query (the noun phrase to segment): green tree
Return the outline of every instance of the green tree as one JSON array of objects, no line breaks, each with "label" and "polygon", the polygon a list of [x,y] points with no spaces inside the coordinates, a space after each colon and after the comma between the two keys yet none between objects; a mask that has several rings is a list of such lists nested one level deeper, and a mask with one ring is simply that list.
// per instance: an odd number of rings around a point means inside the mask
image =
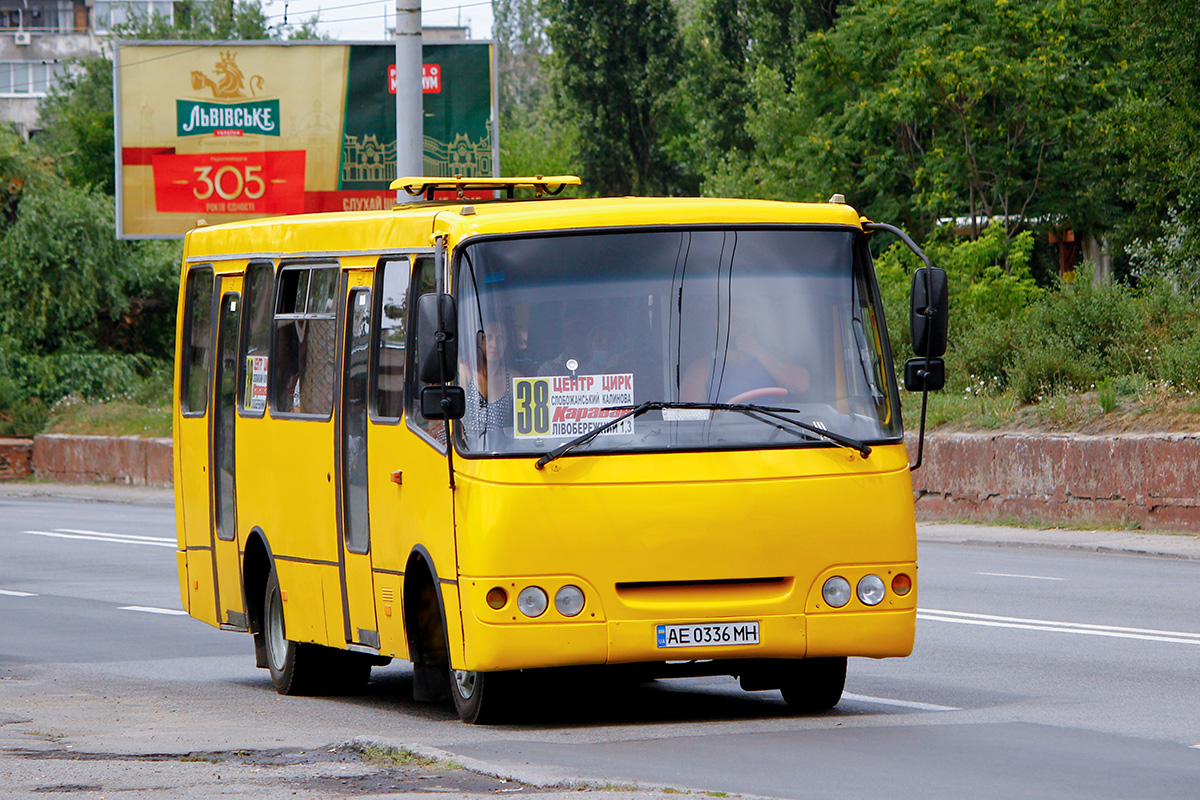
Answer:
[{"label": "green tree", "polygon": [[1104,17],[1119,45],[1118,64],[1127,76],[1117,101],[1101,118],[1102,144],[1099,154],[1107,168],[1103,188],[1112,192],[1122,208],[1114,229],[1116,244],[1129,249],[1135,271],[1143,277],[1167,276],[1180,288],[1200,294],[1200,25],[1200,0],[1178,0],[1169,4],[1144,0],[1106,0],[1103,5]]},{"label": "green tree", "polygon": [[580,0],[546,0],[547,32],[552,48],[552,73],[562,109],[579,131],[579,160],[586,189],[603,194],[675,194],[695,191],[694,183],[667,147],[680,124],[674,101],[681,75],[682,53],[675,10],[671,0],[611,0],[587,2]]},{"label": "green tree", "polygon": [[493,5],[494,21],[493,30],[498,49],[500,100],[500,162],[506,175],[573,174],[579,170],[576,123],[564,113],[555,94],[549,90],[549,41],[546,34],[546,22],[537,0],[496,0]]},{"label": "green tree", "polygon": [[1104,48],[1108,45],[1092,0],[1006,0],[863,0],[842,11],[833,29],[811,33],[800,48],[804,58],[792,87],[780,70],[763,64],[753,79],[757,119],[750,123],[757,145],[739,177],[736,162],[723,171],[721,184],[743,193],[819,200],[838,190],[871,215],[899,221],[918,233],[930,231],[937,216],[964,214],[1007,217],[1012,232],[1030,217],[1049,217],[1084,230],[1104,224],[1103,209],[1083,190],[1099,173],[1092,152],[1093,116],[1108,105],[1117,75]]},{"label": "green tree", "polygon": [[113,65],[107,58],[95,57],[79,61],[76,70],[69,72],[64,80],[50,91],[41,104],[39,115],[45,131],[39,136],[39,143],[45,151],[52,154],[64,176],[75,186],[92,186],[110,195],[114,192],[115,161],[114,150]]},{"label": "green tree", "polygon": [[687,120],[687,142],[695,169],[707,177],[718,171],[723,160],[742,159],[752,151],[756,140],[750,121],[758,111],[752,84],[756,70],[765,66],[775,71],[785,92],[791,90],[801,45],[811,30],[827,30],[833,26],[841,0],[699,0],[680,5],[682,32],[687,66],[680,98],[682,116]]},{"label": "green tree", "polygon": [[520,109],[536,107],[546,91],[545,63],[549,52],[549,44],[545,30],[545,20],[540,11],[538,0],[493,0],[493,36],[497,42],[501,114],[507,114]]}]

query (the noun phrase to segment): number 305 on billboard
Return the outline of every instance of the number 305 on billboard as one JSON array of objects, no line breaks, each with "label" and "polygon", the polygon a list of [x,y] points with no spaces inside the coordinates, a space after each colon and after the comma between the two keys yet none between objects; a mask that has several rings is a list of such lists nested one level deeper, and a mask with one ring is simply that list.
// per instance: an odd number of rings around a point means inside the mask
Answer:
[{"label": "number 305 on billboard", "polygon": [[303,213],[304,206],[305,150],[207,154],[156,154],[152,158],[156,210],[160,212],[282,214]]}]

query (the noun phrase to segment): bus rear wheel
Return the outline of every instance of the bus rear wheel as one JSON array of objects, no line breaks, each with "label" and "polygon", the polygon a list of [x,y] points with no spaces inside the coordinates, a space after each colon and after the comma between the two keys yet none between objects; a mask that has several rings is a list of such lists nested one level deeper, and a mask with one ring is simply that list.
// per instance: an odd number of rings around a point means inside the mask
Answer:
[{"label": "bus rear wheel", "polygon": [[511,687],[510,674],[499,672],[480,672],[450,669],[450,691],[457,713],[462,721],[471,724],[493,724],[503,721],[510,711]]},{"label": "bus rear wheel", "polygon": [[847,669],[847,657],[823,657],[797,660],[790,667],[780,688],[783,698],[790,708],[803,712],[825,711],[837,705],[843,693]]},{"label": "bus rear wheel", "polygon": [[366,656],[309,643],[301,643],[287,639],[282,606],[282,597],[276,573],[272,567],[267,580],[263,604],[263,622],[266,662],[276,691],[285,695],[310,695],[335,690],[350,693],[361,690],[368,684],[372,663]]}]

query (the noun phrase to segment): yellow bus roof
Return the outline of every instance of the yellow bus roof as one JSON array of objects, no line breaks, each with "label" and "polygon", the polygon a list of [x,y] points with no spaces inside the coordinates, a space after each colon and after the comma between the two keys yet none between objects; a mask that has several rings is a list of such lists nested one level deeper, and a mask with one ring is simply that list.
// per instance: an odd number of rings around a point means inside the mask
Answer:
[{"label": "yellow bus roof", "polygon": [[195,229],[187,234],[186,255],[190,260],[218,257],[275,257],[344,253],[384,253],[404,248],[430,248],[434,233],[446,235],[452,246],[469,236],[612,227],[805,224],[862,226],[858,212],[845,203],[807,203],[721,198],[673,198],[617,197],[607,198],[512,200],[495,201],[411,202],[383,211],[336,212],[255,219]]}]

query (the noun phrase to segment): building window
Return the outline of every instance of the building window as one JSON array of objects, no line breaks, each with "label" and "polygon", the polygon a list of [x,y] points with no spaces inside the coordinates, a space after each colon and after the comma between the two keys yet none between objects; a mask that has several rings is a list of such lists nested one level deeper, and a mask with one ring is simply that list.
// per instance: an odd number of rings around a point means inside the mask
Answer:
[{"label": "building window", "polygon": [[100,33],[110,32],[113,27],[147,19],[153,16],[159,16],[169,23],[173,22],[174,3],[163,0],[119,0],[115,2],[108,0],[96,0],[94,14],[95,30]]},{"label": "building window", "polygon": [[0,96],[13,97],[44,97],[50,89],[58,85],[67,72],[66,64],[52,61],[0,61]]}]

